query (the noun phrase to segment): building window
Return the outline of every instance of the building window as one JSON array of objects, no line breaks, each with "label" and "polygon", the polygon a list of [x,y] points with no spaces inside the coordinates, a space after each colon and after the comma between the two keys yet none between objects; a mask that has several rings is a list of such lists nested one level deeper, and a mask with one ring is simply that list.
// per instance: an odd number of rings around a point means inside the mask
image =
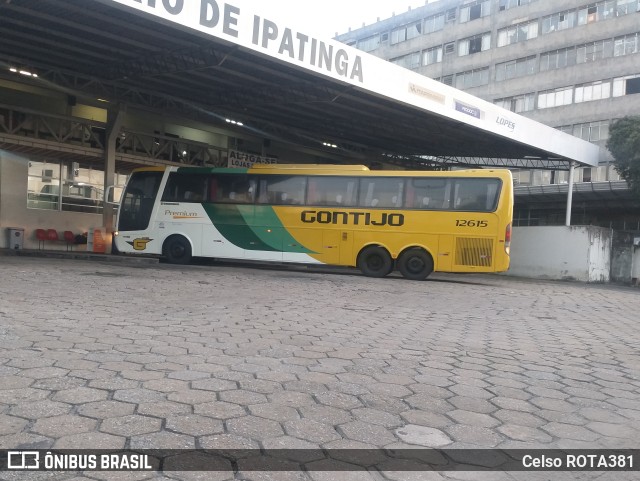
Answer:
[{"label": "building window", "polygon": [[424,29],[425,33],[430,33],[441,30],[443,29],[445,22],[445,13],[434,15],[426,18],[424,24]]},{"label": "building window", "polygon": [[493,103],[501,107],[516,113],[531,111],[535,109],[535,93],[528,93],[526,94],[500,99],[495,100]]},{"label": "building window", "polygon": [[455,75],[455,87],[459,89],[466,89],[488,84],[489,78],[489,67],[484,68],[471,70],[466,72],[459,73]]},{"label": "building window", "polygon": [[444,84],[451,86],[453,85],[453,83],[454,75],[446,75],[441,78],[441,82]]},{"label": "building window", "polygon": [[357,48],[363,51],[368,52],[374,50],[378,48],[380,44],[380,35],[377,35],[363,39],[357,41]]},{"label": "building window", "polygon": [[460,40],[458,43],[458,56],[464,56],[476,53],[490,49],[491,37],[491,33],[484,33],[476,36]]},{"label": "building window", "polygon": [[567,125],[563,126],[555,127],[556,129],[560,131],[568,134],[573,135],[573,125]]},{"label": "building window", "polygon": [[500,81],[532,74],[536,72],[536,55],[528,57],[514,60],[502,63],[496,64],[496,81]]},{"label": "building window", "polygon": [[620,56],[638,53],[640,50],[640,35],[637,33],[633,33],[622,37],[618,37],[614,39],[614,50],[613,54],[615,57]]},{"label": "building window", "polygon": [[522,23],[498,30],[498,47],[500,47],[524,41],[538,37],[538,20]]},{"label": "building window", "polygon": [[575,47],[569,47],[544,53],[540,55],[540,71],[544,71],[557,69],[575,65],[576,61],[576,51]]},{"label": "building window", "polygon": [[472,2],[462,6],[460,9],[460,23],[464,23],[483,17],[490,15],[490,7],[491,5],[490,0],[476,0]]},{"label": "building window", "polygon": [[576,11],[564,11],[566,12],[555,13],[542,19],[542,34],[545,34],[566,29],[573,28],[576,24],[577,14],[576,16]]},{"label": "building window", "polygon": [[421,65],[421,56],[420,52],[415,52],[410,54],[395,58],[390,60],[390,62],[405,68],[410,69],[418,69]]},{"label": "building window", "polygon": [[[74,162],[51,162],[29,161],[27,192],[27,208],[99,214],[103,211],[103,195],[104,171],[85,168]],[[125,175],[115,173],[114,200],[119,198],[127,179]]]},{"label": "building window", "polygon": [[617,78],[613,80],[613,91],[612,96],[615,97],[636,94],[640,93],[640,74]]},{"label": "building window", "polygon": [[446,23],[455,22],[456,18],[456,8],[452,8],[448,10],[447,10],[445,14],[445,19]]},{"label": "building window", "polygon": [[452,42],[448,43],[443,46],[444,52],[445,55],[452,54],[455,52],[455,42]]},{"label": "building window", "polygon": [[573,127],[573,135],[587,141],[594,142],[604,141],[604,140],[608,139],[609,133],[609,121],[596,121],[587,123],[575,124]]},{"label": "building window", "polygon": [[637,12],[640,12],[640,0],[618,0],[616,10],[616,15],[619,16]]},{"label": "building window", "polygon": [[573,104],[573,87],[564,87],[562,88],[554,89],[538,93],[538,108],[541,109],[550,108],[565,105]]},{"label": "building window", "polygon": [[423,51],[423,65],[428,65],[442,62],[443,56],[443,46],[438,46],[440,47],[436,47]]},{"label": "building window", "polygon": [[581,85],[575,87],[575,103],[587,102],[597,100],[606,99],[611,96],[611,81],[599,81]]},{"label": "building window", "polygon": [[393,45],[398,43],[418,37],[421,34],[422,28],[421,22],[417,22],[409,25],[405,25],[397,29],[392,30],[390,43]]},{"label": "building window", "polygon": [[537,0],[499,0],[499,10],[501,11],[520,6],[526,5],[532,3]]},{"label": "building window", "polygon": [[605,40],[599,41],[582,45],[576,47],[576,63],[586,63],[591,62],[605,58],[613,57],[613,42],[610,38]]},{"label": "building window", "polygon": [[611,18],[613,18],[615,9],[615,0],[607,0],[602,2],[594,3],[578,9],[577,24],[580,25],[584,25]]},{"label": "building window", "polygon": [[590,168],[583,168],[582,173],[582,181],[585,182],[591,182],[592,180],[592,169]]}]

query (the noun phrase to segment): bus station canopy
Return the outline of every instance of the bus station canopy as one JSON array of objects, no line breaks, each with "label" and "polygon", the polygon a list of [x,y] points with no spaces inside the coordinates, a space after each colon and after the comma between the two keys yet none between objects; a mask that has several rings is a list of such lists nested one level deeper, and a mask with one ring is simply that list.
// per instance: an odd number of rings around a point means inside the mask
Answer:
[{"label": "bus station canopy", "polygon": [[[107,100],[111,106],[126,104],[153,112],[189,118],[269,139],[323,151],[359,163],[369,159],[415,168],[460,165],[560,169],[566,169],[573,161],[586,165],[597,165],[599,149],[594,145],[498,107],[463,92],[330,39],[317,38],[271,16],[267,2],[256,0],[85,0],[0,0],[0,79],[57,89],[88,104],[105,107],[98,99]],[[19,72],[38,73],[36,77]]]}]

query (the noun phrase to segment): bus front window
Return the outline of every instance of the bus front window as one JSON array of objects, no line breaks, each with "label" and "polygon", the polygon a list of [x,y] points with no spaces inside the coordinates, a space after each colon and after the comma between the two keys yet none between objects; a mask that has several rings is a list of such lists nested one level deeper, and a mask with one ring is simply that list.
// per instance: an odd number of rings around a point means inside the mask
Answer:
[{"label": "bus front window", "polygon": [[148,228],[153,207],[164,172],[142,172],[135,172],[131,177],[125,189],[119,211],[118,231],[131,231],[144,230]]}]

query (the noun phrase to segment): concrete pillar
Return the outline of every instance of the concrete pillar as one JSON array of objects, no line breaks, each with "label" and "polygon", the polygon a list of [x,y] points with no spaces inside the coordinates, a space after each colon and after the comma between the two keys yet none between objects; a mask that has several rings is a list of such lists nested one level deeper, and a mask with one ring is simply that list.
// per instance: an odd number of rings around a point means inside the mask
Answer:
[{"label": "concrete pillar", "polygon": [[571,218],[572,202],[573,192],[574,176],[575,172],[576,162],[571,161],[570,166],[568,184],[568,190],[566,212],[566,221],[565,225],[570,227],[571,223]]},{"label": "concrete pillar", "polygon": [[104,171],[104,178],[105,198],[103,204],[103,225],[106,229],[106,233],[109,234],[113,231],[114,218],[113,213],[114,209],[112,204],[108,204],[106,196],[109,187],[114,185],[115,177],[115,168],[116,140],[119,135],[123,120],[125,108],[119,105],[116,109],[108,109],[106,136]]}]

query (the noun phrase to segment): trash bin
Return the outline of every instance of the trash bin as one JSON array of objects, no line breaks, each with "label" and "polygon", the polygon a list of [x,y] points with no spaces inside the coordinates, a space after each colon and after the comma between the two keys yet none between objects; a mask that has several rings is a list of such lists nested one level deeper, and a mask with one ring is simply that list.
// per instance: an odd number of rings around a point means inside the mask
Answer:
[{"label": "trash bin", "polygon": [[9,227],[8,230],[9,241],[8,246],[10,249],[19,250],[23,250],[24,240],[24,228],[16,227]]}]

